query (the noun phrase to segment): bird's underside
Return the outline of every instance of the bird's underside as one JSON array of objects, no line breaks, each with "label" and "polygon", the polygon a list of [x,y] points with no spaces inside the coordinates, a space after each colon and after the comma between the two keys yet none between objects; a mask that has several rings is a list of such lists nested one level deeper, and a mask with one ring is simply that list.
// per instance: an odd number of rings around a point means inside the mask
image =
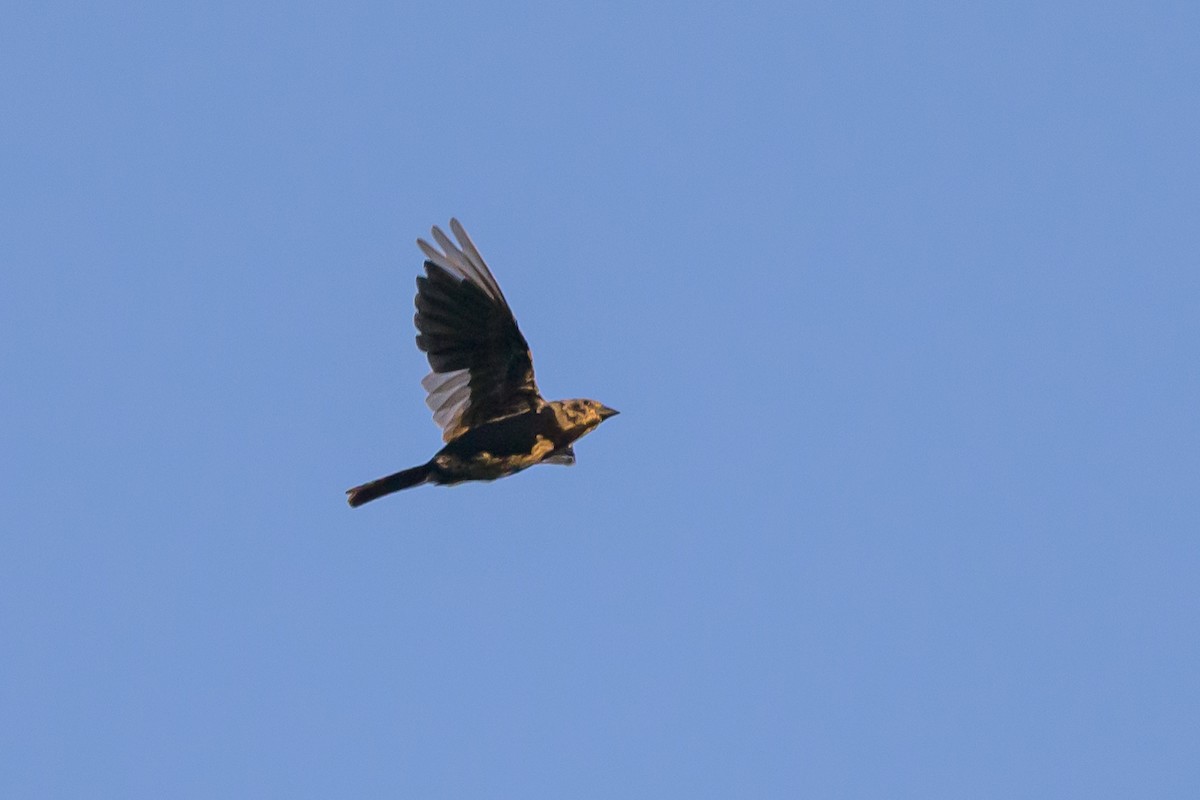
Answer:
[{"label": "bird's underside", "polygon": [[536,387],[530,350],[494,277],[459,223],[452,219],[450,225],[458,246],[436,226],[432,234],[441,251],[421,239],[418,244],[427,257],[424,275],[417,278],[416,309],[417,347],[426,353],[432,370],[422,381],[434,419],[443,431],[444,447],[427,463],[356,487],[347,492],[351,507],[421,483],[450,484],[504,477],[539,463],[574,464],[573,442],[617,412],[593,400],[544,401]]}]

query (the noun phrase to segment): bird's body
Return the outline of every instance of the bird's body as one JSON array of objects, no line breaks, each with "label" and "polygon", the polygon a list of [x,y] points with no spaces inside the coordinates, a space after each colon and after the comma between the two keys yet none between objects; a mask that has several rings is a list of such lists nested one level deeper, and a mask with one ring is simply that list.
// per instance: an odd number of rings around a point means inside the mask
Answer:
[{"label": "bird's body", "polygon": [[581,399],[547,402],[541,396],[534,381],[531,354],[505,299],[482,258],[456,219],[450,225],[461,246],[456,246],[436,226],[432,232],[445,253],[418,239],[428,259],[425,263],[426,275],[418,278],[416,326],[418,347],[427,354],[433,370],[422,382],[428,392],[427,404],[434,410],[434,419],[443,429],[444,447],[427,463],[347,490],[349,504],[353,507],[401,489],[425,483],[448,485],[467,481],[492,480],[512,474],[539,463],[574,464],[573,443],[617,412],[596,401]]}]

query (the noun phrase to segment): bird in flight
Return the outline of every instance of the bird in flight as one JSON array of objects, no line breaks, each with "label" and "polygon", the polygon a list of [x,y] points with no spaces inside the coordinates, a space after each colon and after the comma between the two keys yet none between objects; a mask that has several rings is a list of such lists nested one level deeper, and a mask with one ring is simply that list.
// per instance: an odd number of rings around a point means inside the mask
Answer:
[{"label": "bird in flight", "polygon": [[540,394],[534,378],[531,353],[505,298],[491,272],[459,222],[452,218],[449,225],[458,245],[436,226],[431,231],[440,250],[420,238],[416,242],[425,255],[424,275],[417,278],[416,310],[417,348],[426,353],[432,370],[422,381],[435,422],[442,428],[445,446],[426,463],[347,490],[348,501],[352,508],[396,491],[426,483],[446,485],[475,480],[492,481],[540,463],[571,465],[576,461],[572,443],[618,412],[590,398],[547,402]]}]

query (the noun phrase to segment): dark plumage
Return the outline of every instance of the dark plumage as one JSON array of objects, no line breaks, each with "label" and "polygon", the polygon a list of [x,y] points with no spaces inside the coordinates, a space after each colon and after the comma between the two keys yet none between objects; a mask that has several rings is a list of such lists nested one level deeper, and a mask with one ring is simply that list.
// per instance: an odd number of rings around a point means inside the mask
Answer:
[{"label": "dark plumage", "polygon": [[435,226],[431,232],[441,251],[420,238],[417,243],[427,257],[424,276],[417,277],[416,309],[417,347],[426,353],[432,370],[422,381],[435,422],[443,429],[444,447],[427,463],[347,490],[349,504],[354,507],[393,492],[423,483],[452,484],[473,480],[495,480],[539,463],[574,464],[572,443],[618,412],[594,400],[581,399],[547,402],[540,395],[534,377],[531,353],[504,296],[486,264],[460,224],[452,218],[450,226],[458,245]]}]

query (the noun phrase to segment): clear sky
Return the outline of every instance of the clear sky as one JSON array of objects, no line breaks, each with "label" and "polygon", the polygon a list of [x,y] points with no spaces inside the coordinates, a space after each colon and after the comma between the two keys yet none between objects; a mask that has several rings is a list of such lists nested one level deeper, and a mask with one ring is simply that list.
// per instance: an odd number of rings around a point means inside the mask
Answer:
[{"label": "clear sky", "polygon": [[[0,36],[0,796],[15,798],[540,798],[1200,797],[1200,53],[1197,3],[528,3],[44,3],[8,10]],[[576,467],[539,467],[498,483],[412,490],[351,511],[345,488],[426,460],[441,443],[418,382],[428,368],[413,343],[414,238],[460,217],[495,272],[532,347],[540,386],[549,398],[592,396],[623,412],[579,444]]]}]

